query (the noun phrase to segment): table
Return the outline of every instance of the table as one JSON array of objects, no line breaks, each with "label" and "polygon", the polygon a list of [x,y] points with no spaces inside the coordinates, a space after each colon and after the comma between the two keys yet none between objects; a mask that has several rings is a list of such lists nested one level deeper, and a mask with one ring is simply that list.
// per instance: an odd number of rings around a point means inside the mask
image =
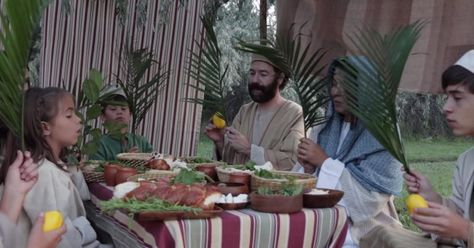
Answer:
[{"label": "table", "polygon": [[92,183],[88,185],[91,193],[91,205],[86,204],[88,211],[88,216],[94,224],[105,230],[112,236],[117,247],[148,247],[292,247],[342,247],[348,228],[348,222],[345,210],[339,206],[323,209],[305,209],[295,214],[280,214],[262,213],[249,209],[226,211],[213,218],[207,219],[190,219],[159,221],[140,221],[130,218],[127,214],[117,211],[111,217],[100,213],[100,201],[110,199],[113,194],[113,188],[106,186],[102,183]]}]

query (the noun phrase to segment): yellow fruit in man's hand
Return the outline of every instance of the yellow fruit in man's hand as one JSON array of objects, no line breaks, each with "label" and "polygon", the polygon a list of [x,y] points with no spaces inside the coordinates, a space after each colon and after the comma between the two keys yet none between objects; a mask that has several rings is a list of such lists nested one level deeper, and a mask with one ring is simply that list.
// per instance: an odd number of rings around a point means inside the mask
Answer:
[{"label": "yellow fruit in man's hand", "polygon": [[410,214],[417,208],[427,208],[428,206],[427,202],[426,201],[421,195],[417,194],[411,194],[407,197],[406,202],[407,209]]},{"label": "yellow fruit in man's hand", "polygon": [[226,125],[226,121],[225,121],[223,116],[220,112],[216,112],[212,117],[212,122],[216,128],[221,129],[225,127]]},{"label": "yellow fruit in man's hand", "polygon": [[44,217],[43,232],[46,232],[55,230],[59,228],[63,225],[63,219],[62,214],[58,211],[49,211],[44,213]]}]

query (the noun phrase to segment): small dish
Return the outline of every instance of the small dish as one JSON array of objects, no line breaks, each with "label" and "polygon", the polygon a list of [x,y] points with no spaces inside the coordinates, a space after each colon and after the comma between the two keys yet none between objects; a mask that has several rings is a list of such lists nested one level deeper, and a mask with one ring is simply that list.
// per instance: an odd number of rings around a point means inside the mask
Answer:
[{"label": "small dish", "polygon": [[303,206],[303,195],[301,194],[293,196],[273,195],[262,195],[255,193],[257,192],[252,192],[250,195],[251,208],[257,211],[263,212],[276,213],[292,213],[297,212],[301,210]]},{"label": "small dish", "polygon": [[236,196],[240,194],[248,194],[249,192],[248,186],[242,183],[237,183],[229,182],[223,183],[225,182],[218,182],[220,183],[216,183],[212,184],[215,185],[222,194],[226,195],[231,194],[234,196]]},{"label": "small dish", "polygon": [[303,206],[306,208],[328,208],[333,207],[340,201],[344,194],[344,192],[339,190],[327,189],[319,188],[319,190],[324,190],[329,192],[326,194],[314,194],[304,193],[303,196]]},{"label": "small dish", "polygon": [[241,209],[245,208],[248,204],[250,202],[241,202],[237,203],[217,203],[215,204],[225,210],[234,210]]}]

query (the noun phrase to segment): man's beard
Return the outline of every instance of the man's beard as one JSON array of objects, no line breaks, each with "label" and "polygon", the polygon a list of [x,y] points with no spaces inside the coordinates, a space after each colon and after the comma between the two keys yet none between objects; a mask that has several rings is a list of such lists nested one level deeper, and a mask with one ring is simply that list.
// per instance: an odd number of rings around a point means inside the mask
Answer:
[{"label": "man's beard", "polygon": [[[252,100],[258,103],[265,103],[273,99],[275,96],[277,92],[278,84],[278,78],[275,78],[273,82],[270,85],[266,86],[259,85],[258,83],[252,83],[248,85],[248,90]],[[254,92],[258,90],[258,93]]]}]

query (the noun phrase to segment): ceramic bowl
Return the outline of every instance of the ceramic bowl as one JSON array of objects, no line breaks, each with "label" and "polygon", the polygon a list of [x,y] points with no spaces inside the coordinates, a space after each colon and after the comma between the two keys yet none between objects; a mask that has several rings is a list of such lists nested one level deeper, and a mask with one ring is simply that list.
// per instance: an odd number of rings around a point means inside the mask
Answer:
[{"label": "ceramic bowl", "polygon": [[251,175],[247,173],[243,172],[233,172],[229,174],[228,178],[228,182],[238,183],[242,183],[248,186],[250,186],[250,183]]},{"label": "ceramic bowl", "polygon": [[326,194],[311,194],[307,193],[303,194],[303,206],[306,208],[328,208],[333,207],[340,201],[344,194],[344,192],[342,191],[330,189],[318,189],[320,190],[324,190],[329,192]]},{"label": "ceramic bowl", "polygon": [[223,183],[225,182],[221,182],[217,183],[212,184],[216,186],[217,186],[218,189],[222,194],[227,195],[230,193],[231,194],[234,196],[236,196],[240,194],[248,194],[249,192],[248,186],[242,183],[235,183],[231,182]]},{"label": "ceramic bowl", "polygon": [[303,195],[301,194],[294,196],[272,195],[260,195],[253,191],[250,195],[251,208],[257,211],[263,212],[276,213],[292,213],[297,212],[301,210],[303,206]]},{"label": "ceramic bowl", "polygon": [[118,169],[118,170],[115,177],[115,183],[118,184],[122,183],[127,181],[128,177],[133,176],[137,174],[137,169],[129,167],[122,167]]},{"label": "ceramic bowl", "polygon": [[218,206],[225,210],[234,210],[241,209],[245,208],[248,204],[250,202],[243,202],[239,203],[216,203],[217,205]]}]

